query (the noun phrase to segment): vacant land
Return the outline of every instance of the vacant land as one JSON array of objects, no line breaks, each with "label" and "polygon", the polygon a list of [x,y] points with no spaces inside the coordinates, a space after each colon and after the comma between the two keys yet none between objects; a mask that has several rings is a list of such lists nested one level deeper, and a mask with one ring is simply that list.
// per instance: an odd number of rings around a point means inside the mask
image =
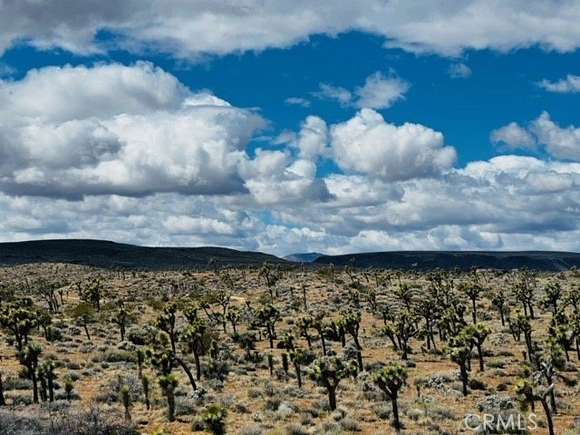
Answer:
[{"label": "vacant land", "polygon": [[468,272],[417,272],[325,266],[314,270],[290,266],[235,267],[159,272],[115,271],[68,264],[36,264],[0,268],[0,432],[11,434],[61,433],[78,434],[181,434],[202,432],[247,434],[360,434],[527,433],[575,434],[580,432],[580,349],[580,274],[574,270],[556,273],[476,271]]}]

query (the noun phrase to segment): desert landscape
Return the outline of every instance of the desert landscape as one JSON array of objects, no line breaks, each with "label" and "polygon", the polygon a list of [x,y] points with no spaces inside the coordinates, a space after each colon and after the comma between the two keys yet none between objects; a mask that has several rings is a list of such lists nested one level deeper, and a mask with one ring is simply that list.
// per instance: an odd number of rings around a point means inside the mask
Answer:
[{"label": "desert landscape", "polygon": [[3,434],[39,433],[136,434],[234,433],[239,434],[374,434],[391,433],[426,434],[485,433],[578,433],[580,408],[579,379],[580,275],[576,269],[560,272],[472,270],[420,271],[268,263],[235,267],[210,262],[205,268],[160,271],[114,270],[67,264],[20,265],[1,267],[0,424]]},{"label": "desert landscape", "polygon": [[486,434],[580,435],[580,0],[0,0],[0,435],[384,435]]}]

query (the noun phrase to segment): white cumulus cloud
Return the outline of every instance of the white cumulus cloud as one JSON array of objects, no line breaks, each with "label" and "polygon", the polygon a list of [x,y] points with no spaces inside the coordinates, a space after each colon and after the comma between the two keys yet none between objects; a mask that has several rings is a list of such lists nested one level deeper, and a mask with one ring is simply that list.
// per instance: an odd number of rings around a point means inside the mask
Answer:
[{"label": "white cumulus cloud", "polygon": [[333,154],[336,161],[342,169],[361,173],[391,181],[422,177],[436,176],[452,167],[456,159],[456,153],[453,147],[445,146],[443,135],[429,128],[419,124],[406,123],[400,126],[388,123],[379,113],[371,109],[362,109],[355,117],[343,123],[331,126],[331,141]]},{"label": "white cumulus cloud", "polygon": [[49,67],[29,72],[22,80],[0,82],[0,188],[11,193],[77,197],[87,194],[117,194],[141,196],[158,192],[204,193],[215,194],[246,190],[239,173],[240,162],[246,158],[245,147],[255,132],[265,126],[265,121],[253,112],[233,107],[227,102],[207,93],[195,93],[180,83],[175,77],[148,63],[138,63],[131,66],[116,64],[70,67]]}]

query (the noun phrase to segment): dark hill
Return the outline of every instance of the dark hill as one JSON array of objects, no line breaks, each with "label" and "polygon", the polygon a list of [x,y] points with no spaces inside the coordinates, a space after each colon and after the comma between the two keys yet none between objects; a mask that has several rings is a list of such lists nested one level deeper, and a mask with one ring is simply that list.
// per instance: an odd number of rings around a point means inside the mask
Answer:
[{"label": "dark hill", "polygon": [[9,265],[47,262],[52,263],[67,263],[87,265],[99,267],[121,267],[135,269],[169,269],[183,267],[206,266],[212,257],[218,264],[235,265],[244,265],[261,264],[265,261],[280,263],[285,261],[274,256],[257,252],[244,252],[231,249],[215,247],[183,248],[147,247],[97,240],[61,239],[63,240],[44,240],[7,243],[0,243],[0,264]]},{"label": "dark hill", "polygon": [[430,270],[438,268],[445,269],[452,269],[457,267],[465,271],[472,268],[499,269],[509,270],[525,268],[537,270],[552,271],[566,270],[574,266],[580,267],[580,254],[568,252],[528,251],[515,252],[471,251],[396,251],[392,252],[384,252],[353,254],[334,256],[322,256],[313,261],[314,265],[334,264],[336,266],[342,266],[350,264],[356,267],[371,267],[385,268]]}]

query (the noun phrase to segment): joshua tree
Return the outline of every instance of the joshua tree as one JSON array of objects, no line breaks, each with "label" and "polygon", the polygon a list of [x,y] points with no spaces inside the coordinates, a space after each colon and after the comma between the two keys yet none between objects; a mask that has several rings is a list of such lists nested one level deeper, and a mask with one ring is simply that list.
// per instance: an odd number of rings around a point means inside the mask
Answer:
[{"label": "joshua tree", "polygon": [[86,334],[87,340],[91,341],[91,337],[89,333],[88,326],[89,324],[94,322],[95,318],[95,312],[93,307],[89,304],[85,302],[81,302],[81,303],[75,306],[71,311],[71,315],[83,328]]},{"label": "joshua tree", "polygon": [[92,305],[96,310],[96,311],[100,311],[101,307],[102,291],[102,284],[100,279],[96,278],[91,280],[84,290],[82,292],[82,299],[86,301]]},{"label": "joshua tree", "polygon": [[278,268],[274,267],[269,263],[265,262],[262,267],[258,275],[263,278],[265,282],[269,292],[270,296],[270,301],[273,302],[274,300],[274,287],[277,282],[281,277]]},{"label": "joshua tree", "polygon": [[127,326],[131,323],[132,319],[132,315],[128,311],[122,304],[121,307],[112,315],[111,321],[116,324],[119,328],[120,335],[121,341],[125,341],[125,334]]},{"label": "joshua tree", "polygon": [[328,356],[319,358],[314,361],[313,366],[309,374],[311,378],[319,384],[327,389],[330,409],[335,411],[336,407],[336,390],[341,380],[349,377],[352,373],[352,368],[344,363],[341,359],[335,356]]},{"label": "joshua tree", "polygon": [[313,327],[314,319],[309,315],[307,316],[302,316],[298,319],[297,324],[299,335],[305,338],[309,349],[312,347],[310,334],[309,333],[309,329]]},{"label": "joshua tree", "polygon": [[302,386],[302,378],[301,365],[307,364],[310,360],[309,355],[304,350],[300,349],[295,349],[290,352],[290,360],[292,361],[296,374],[297,381],[298,383],[298,387],[301,388]]},{"label": "joshua tree", "polygon": [[352,337],[354,342],[357,349],[357,360],[359,371],[363,371],[362,347],[360,344],[358,336],[360,327],[361,317],[360,312],[349,311],[349,312],[344,313],[342,317],[339,321],[339,326]]},{"label": "joshua tree", "polygon": [[513,290],[514,295],[517,300],[522,304],[524,310],[524,314],[527,318],[529,312],[530,319],[534,319],[534,308],[533,310],[534,300],[535,278],[530,272],[524,271],[520,275],[514,285]]},{"label": "joshua tree", "polygon": [[65,392],[67,400],[68,401],[70,402],[72,398],[72,394],[74,389],[74,383],[73,379],[69,376],[67,374],[64,379],[64,384]]},{"label": "joshua tree", "polygon": [[473,343],[477,349],[478,353],[479,365],[479,370],[484,372],[484,361],[482,347],[483,343],[491,332],[490,328],[484,324],[480,323],[476,323],[465,328],[464,333],[467,337],[472,339]]},{"label": "joshua tree", "polygon": [[471,353],[471,349],[463,340],[459,339],[454,339],[454,341],[449,349],[449,353],[451,360],[459,366],[460,372],[460,376],[462,383],[462,391],[464,396],[467,396],[468,392],[467,387],[469,379],[468,368],[469,361]]},{"label": "joshua tree", "polygon": [[170,422],[175,421],[175,390],[178,386],[178,382],[177,377],[173,374],[169,374],[163,375],[159,378],[159,384],[166,398],[167,404],[167,417]]},{"label": "joshua tree", "polygon": [[483,291],[483,289],[479,284],[475,283],[466,283],[460,286],[460,290],[464,292],[471,302],[472,308],[472,314],[473,324],[477,323],[477,301]]},{"label": "joshua tree", "polygon": [[562,289],[559,283],[549,283],[545,288],[545,295],[541,303],[546,307],[551,308],[554,315],[558,312],[558,304],[562,296]]},{"label": "joshua tree", "polygon": [[320,339],[323,352],[323,356],[327,356],[327,352],[325,338],[324,334],[326,329],[326,325],[323,319],[324,319],[324,314],[322,313],[318,313],[313,319],[312,327],[318,332]]},{"label": "joshua tree", "polygon": [[402,353],[402,360],[408,360],[409,344],[409,340],[418,333],[417,324],[417,318],[409,309],[401,309],[396,315],[393,324],[393,330],[398,342],[398,346]]},{"label": "joshua tree", "polygon": [[499,311],[502,327],[506,326],[505,325],[505,312],[507,303],[507,299],[505,294],[503,290],[497,290],[493,295],[491,299],[492,305]]},{"label": "joshua tree", "polygon": [[131,404],[131,397],[129,388],[127,385],[123,385],[123,386],[120,391],[120,398],[124,408],[124,412],[125,420],[127,421],[131,421],[131,416],[130,412]]},{"label": "joshua tree", "polygon": [[[55,372],[56,366],[54,360],[48,359],[39,365],[38,370],[38,377],[40,378],[42,387],[42,395],[46,398],[51,402],[55,401],[54,400],[54,382],[57,377]],[[48,394],[45,394],[47,390]]]},{"label": "joshua tree", "polygon": [[528,358],[530,362],[534,363],[534,354],[535,356],[532,340],[532,326],[530,320],[524,315],[520,311],[512,322],[514,328],[520,333],[524,335],[525,342],[527,349]]},{"label": "joshua tree", "polygon": [[515,386],[515,391],[522,406],[525,410],[529,405],[534,406],[534,402],[539,401],[542,405],[546,416],[549,433],[549,435],[555,435],[553,424],[552,415],[546,398],[550,395],[550,391],[554,388],[553,384],[545,388],[538,386],[526,379],[519,379]]},{"label": "joshua tree", "polygon": [[398,409],[398,398],[399,390],[406,384],[407,370],[397,363],[392,364],[380,370],[373,375],[373,381],[390,400],[391,402],[393,413],[393,425],[397,431],[401,428]]},{"label": "joshua tree", "polygon": [[278,309],[269,303],[268,305],[262,306],[256,313],[256,320],[259,325],[265,328],[269,340],[270,348],[274,348],[274,338],[276,337],[276,333],[275,326],[280,317]]},{"label": "joshua tree", "polygon": [[184,360],[179,357],[170,347],[170,337],[166,332],[162,331],[158,335],[153,349],[149,349],[148,353],[154,366],[156,367],[162,376],[170,375],[173,368],[176,364],[180,366],[187,376],[190,382],[193,391],[197,391],[197,386],[193,375]]},{"label": "joshua tree", "polygon": [[217,435],[221,435],[226,433],[225,428],[225,422],[227,415],[227,409],[223,406],[219,404],[209,404],[204,410],[201,415],[201,419],[205,424],[212,434]]},{"label": "joshua tree", "polygon": [[29,333],[36,327],[36,313],[31,309],[31,302],[25,301],[21,301],[22,306],[16,305],[9,305],[0,307],[0,327],[1,327],[9,331],[13,336],[17,351],[21,351],[28,342]]},{"label": "joshua tree", "polygon": [[239,322],[241,318],[240,312],[238,308],[234,306],[228,309],[226,316],[227,320],[229,321],[232,326],[233,333],[237,335],[237,325]]},{"label": "joshua tree", "polygon": [[150,408],[150,381],[147,375],[143,374],[141,378],[142,387],[145,401],[146,409],[149,410]]},{"label": "joshua tree", "polygon": [[30,343],[18,354],[20,362],[25,368],[27,377],[32,381],[33,389],[33,402],[38,404],[39,400],[38,387],[37,370],[39,361],[39,357],[42,352],[40,345],[34,343]]},{"label": "joshua tree", "polygon": [[417,303],[416,311],[425,321],[425,336],[427,349],[431,349],[431,345],[436,351],[437,349],[434,338],[434,334],[433,330],[436,320],[440,315],[440,305],[433,294],[428,294]]},{"label": "joshua tree", "polygon": [[201,380],[201,368],[200,357],[204,350],[204,339],[207,329],[206,323],[202,319],[198,319],[187,326],[186,326],[181,335],[183,340],[188,344],[189,350],[194,356],[196,372],[196,379]]},{"label": "joshua tree", "polygon": [[164,306],[162,311],[157,318],[156,322],[156,326],[167,334],[170,340],[171,348],[174,354],[176,351],[177,331],[176,330],[176,315],[177,307],[175,303],[170,303]]},{"label": "joshua tree", "polygon": [[543,361],[540,365],[540,369],[538,373],[538,376],[544,379],[547,385],[551,386],[548,391],[548,395],[550,400],[550,404],[551,410],[553,414],[557,414],[557,409],[555,397],[555,388],[554,379],[557,375],[554,365],[551,361]]}]

